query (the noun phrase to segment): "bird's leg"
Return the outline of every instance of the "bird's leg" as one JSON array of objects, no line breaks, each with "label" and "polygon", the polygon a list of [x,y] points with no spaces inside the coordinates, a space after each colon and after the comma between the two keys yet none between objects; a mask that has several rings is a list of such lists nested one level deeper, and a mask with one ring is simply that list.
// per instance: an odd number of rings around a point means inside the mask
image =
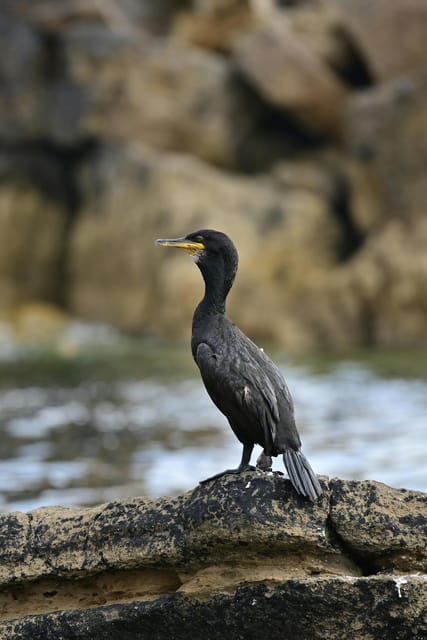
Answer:
[{"label": "bird's leg", "polygon": [[244,444],[243,449],[241,461],[237,471],[240,472],[247,470],[254,469],[254,467],[251,467],[249,463],[252,453],[254,446],[254,444]]},{"label": "bird's leg", "polygon": [[272,470],[272,458],[263,451],[262,452],[259,456],[256,463],[256,467],[257,471],[258,469],[262,471],[263,472],[268,472]]},{"label": "bird's leg", "polygon": [[255,468],[249,464],[254,445],[243,444],[243,449],[241,461],[238,467],[234,469],[227,469],[199,482],[203,484],[211,480],[219,478],[227,474],[238,474],[245,471],[250,470],[255,470]]}]

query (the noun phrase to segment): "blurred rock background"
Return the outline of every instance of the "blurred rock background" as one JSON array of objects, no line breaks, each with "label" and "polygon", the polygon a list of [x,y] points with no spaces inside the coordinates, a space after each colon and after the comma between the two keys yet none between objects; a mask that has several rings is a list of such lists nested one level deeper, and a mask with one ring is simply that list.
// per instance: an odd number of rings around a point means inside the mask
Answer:
[{"label": "blurred rock background", "polygon": [[257,340],[269,340],[290,349],[337,348],[349,346],[412,346],[427,345],[427,5],[424,0],[214,0],[32,0],[2,0],[0,24],[0,316],[18,333],[39,335],[59,329],[74,315],[144,335],[188,337],[191,313],[203,288],[199,274],[183,256],[154,248],[155,237],[182,235],[200,227],[215,227],[231,234],[240,252],[241,268],[229,306],[230,315]]}]

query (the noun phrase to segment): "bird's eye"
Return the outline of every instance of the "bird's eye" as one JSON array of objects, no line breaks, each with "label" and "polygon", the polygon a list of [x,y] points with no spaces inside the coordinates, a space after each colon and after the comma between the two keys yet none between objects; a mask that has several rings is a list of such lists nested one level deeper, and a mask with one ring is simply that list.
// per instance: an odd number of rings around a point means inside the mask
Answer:
[{"label": "bird's eye", "polygon": [[201,235],[198,235],[194,237],[194,239],[197,243],[198,242],[202,243],[204,239],[203,238]]}]

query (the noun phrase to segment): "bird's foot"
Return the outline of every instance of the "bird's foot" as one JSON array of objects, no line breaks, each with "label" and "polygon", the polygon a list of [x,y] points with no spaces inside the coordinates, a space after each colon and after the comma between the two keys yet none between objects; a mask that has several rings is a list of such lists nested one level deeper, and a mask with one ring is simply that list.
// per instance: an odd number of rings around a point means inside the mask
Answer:
[{"label": "bird's foot", "polygon": [[256,471],[261,474],[267,473],[271,473],[272,472],[272,468],[271,466],[266,468],[262,467],[257,465],[256,467]]},{"label": "bird's foot", "polygon": [[256,464],[256,468],[258,471],[265,472],[271,472],[272,470],[272,460],[271,456],[267,455],[263,452],[262,452],[258,458]]},{"label": "bird's foot", "polygon": [[214,480],[228,474],[239,474],[246,471],[254,471],[258,469],[251,465],[242,465],[234,469],[227,469],[203,480],[199,481],[199,484],[204,484],[212,480]]}]

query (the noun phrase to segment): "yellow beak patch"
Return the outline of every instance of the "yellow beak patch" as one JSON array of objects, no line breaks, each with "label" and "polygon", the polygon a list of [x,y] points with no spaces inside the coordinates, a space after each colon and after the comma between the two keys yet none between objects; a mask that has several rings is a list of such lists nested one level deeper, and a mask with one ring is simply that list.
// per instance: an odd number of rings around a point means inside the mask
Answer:
[{"label": "yellow beak patch", "polygon": [[175,239],[160,239],[156,240],[155,244],[161,246],[169,247],[173,247],[182,249],[189,254],[193,255],[205,248],[205,245],[201,242],[192,241],[185,238],[177,238]]}]

